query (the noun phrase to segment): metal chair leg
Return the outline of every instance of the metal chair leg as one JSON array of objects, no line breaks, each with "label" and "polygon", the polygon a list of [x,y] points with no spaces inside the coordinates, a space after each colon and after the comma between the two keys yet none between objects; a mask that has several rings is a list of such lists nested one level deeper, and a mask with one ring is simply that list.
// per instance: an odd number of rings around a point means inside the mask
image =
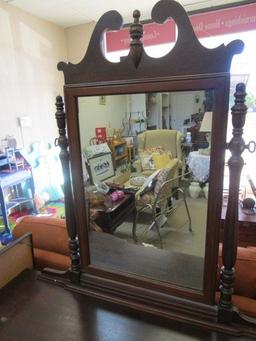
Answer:
[{"label": "metal chair leg", "polygon": [[188,217],[189,225],[189,231],[192,232],[192,224],[191,217],[188,207],[186,199],[185,192],[180,188],[178,188],[178,191],[182,193],[183,199],[185,206]]},{"label": "metal chair leg", "polygon": [[162,238],[160,233],[160,229],[158,224],[155,218],[154,221],[156,228],[157,233],[158,233],[160,244],[161,250],[163,247]]},{"label": "metal chair leg", "polygon": [[[134,242],[136,243],[140,243],[143,239],[143,238],[139,236],[139,240],[138,238],[137,223],[139,214],[144,211],[142,210],[144,209],[138,210],[136,208],[136,212],[134,213],[133,222],[132,234]],[[145,231],[148,230],[148,227],[145,227]],[[142,237],[144,234],[146,233],[142,233]]]},{"label": "metal chair leg", "polygon": [[139,212],[138,210],[135,210],[133,217],[133,221],[132,234],[133,239],[135,243],[137,243],[136,230],[138,218]]},{"label": "metal chair leg", "polygon": [[158,223],[157,218],[161,215],[157,215],[157,214],[161,214],[161,209],[156,207],[153,207],[152,210],[153,216],[153,220],[155,227],[156,225],[156,230],[159,238],[161,250],[163,247],[163,245],[161,236],[160,231],[160,227]]}]

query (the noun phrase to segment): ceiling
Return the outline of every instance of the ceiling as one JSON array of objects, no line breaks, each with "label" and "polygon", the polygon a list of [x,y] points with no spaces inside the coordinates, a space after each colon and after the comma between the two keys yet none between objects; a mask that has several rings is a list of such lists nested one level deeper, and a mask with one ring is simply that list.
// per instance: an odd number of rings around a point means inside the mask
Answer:
[{"label": "ceiling", "polygon": [[[67,27],[87,23],[93,21],[97,21],[104,12],[115,9],[123,16],[125,22],[131,22],[133,10],[138,8],[142,12],[141,20],[151,19],[150,13],[153,6],[158,0],[131,0],[127,1],[121,0],[43,0],[2,0],[11,5],[19,8],[29,13],[63,27]],[[191,11],[204,8],[208,8],[225,4],[237,2],[237,0],[180,0],[179,2],[185,7],[186,11]],[[239,2],[245,2],[245,0]]]}]

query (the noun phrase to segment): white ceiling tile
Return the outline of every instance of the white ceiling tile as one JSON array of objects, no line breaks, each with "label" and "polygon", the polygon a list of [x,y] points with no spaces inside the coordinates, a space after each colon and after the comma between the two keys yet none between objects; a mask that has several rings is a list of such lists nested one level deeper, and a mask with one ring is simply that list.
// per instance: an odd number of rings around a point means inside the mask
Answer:
[{"label": "white ceiling tile", "polygon": [[[110,10],[116,10],[121,14],[124,19],[124,22],[132,22],[132,13],[134,9],[139,9],[141,12],[141,20],[150,19],[151,17],[151,10],[153,6],[158,0],[142,0],[138,1],[132,0],[126,1],[122,0],[41,0],[13,0],[8,3],[43,19],[50,21],[60,26],[65,27],[76,25],[92,21],[97,21],[101,15]],[[180,0],[180,1],[187,11],[235,2],[238,0]]]}]

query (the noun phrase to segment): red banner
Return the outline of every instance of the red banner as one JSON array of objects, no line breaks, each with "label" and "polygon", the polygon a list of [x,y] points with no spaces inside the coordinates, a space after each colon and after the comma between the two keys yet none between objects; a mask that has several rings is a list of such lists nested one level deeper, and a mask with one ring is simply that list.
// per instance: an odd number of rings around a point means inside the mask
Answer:
[{"label": "red banner", "polygon": [[[197,14],[190,17],[191,23],[198,38],[209,37],[213,36],[246,31],[252,30],[256,30],[256,3],[226,9],[213,11],[212,12]],[[176,26],[173,20],[169,20],[164,24],[160,25],[155,23],[145,24],[143,38],[144,46],[157,45],[176,41],[175,40]],[[112,31],[106,32],[106,48],[107,52],[110,52],[129,49],[130,38],[129,33],[129,28],[125,28],[118,31]]]},{"label": "red banner", "polygon": [[256,29],[256,4],[249,4],[242,6],[215,11],[213,11],[208,13],[198,14],[190,16],[191,23],[198,38],[209,37],[213,36],[239,32],[252,30]]},{"label": "red banner", "polygon": [[[166,23],[162,24],[151,23],[143,25],[143,39],[142,39],[144,46],[156,45],[161,44],[168,43],[171,41],[175,41],[175,26],[174,21],[167,21]],[[129,31],[129,27],[116,31],[112,31],[106,32],[106,40],[107,52],[111,52],[121,50],[125,50],[129,49],[130,38]]]}]

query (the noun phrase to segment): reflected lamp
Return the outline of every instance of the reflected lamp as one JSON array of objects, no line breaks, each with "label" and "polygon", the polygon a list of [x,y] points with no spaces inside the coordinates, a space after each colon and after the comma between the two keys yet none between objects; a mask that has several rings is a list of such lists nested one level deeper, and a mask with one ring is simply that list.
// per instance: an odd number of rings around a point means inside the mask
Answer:
[{"label": "reflected lamp", "polygon": [[212,112],[205,112],[203,118],[200,128],[200,132],[205,132],[206,134],[206,139],[208,143],[208,147],[203,149],[198,150],[201,154],[210,155],[211,145],[211,140],[212,122]]}]

